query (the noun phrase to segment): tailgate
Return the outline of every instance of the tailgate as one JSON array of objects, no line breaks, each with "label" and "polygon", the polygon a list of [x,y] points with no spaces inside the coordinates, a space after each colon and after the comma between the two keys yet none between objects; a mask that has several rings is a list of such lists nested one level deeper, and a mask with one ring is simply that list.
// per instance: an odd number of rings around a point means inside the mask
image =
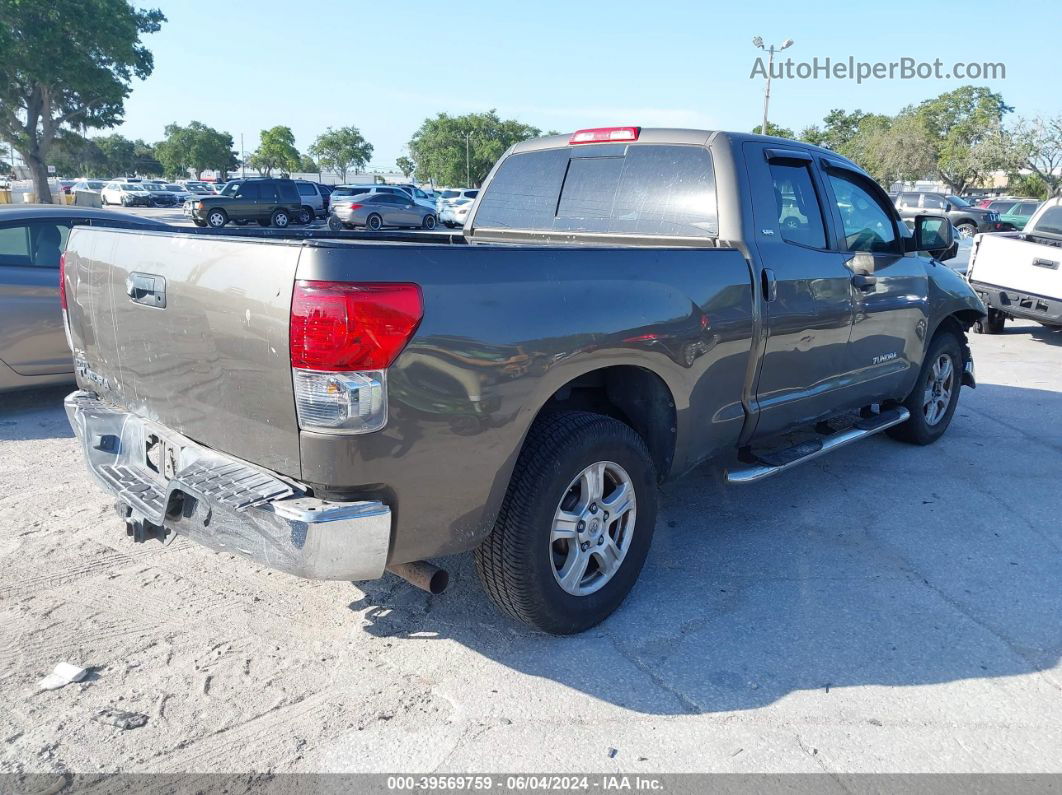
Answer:
[{"label": "tailgate", "polygon": [[979,236],[976,252],[968,276],[970,280],[1025,293],[1051,298],[1062,299],[1062,249],[1028,241],[1015,236],[991,234]]},{"label": "tailgate", "polygon": [[203,445],[293,477],[300,477],[299,441],[289,357],[289,317],[294,278],[301,249],[299,245],[187,234],[76,227],[71,234],[66,259],[71,334],[76,356],[84,360],[78,376],[84,388],[96,391],[103,399],[177,431]]}]

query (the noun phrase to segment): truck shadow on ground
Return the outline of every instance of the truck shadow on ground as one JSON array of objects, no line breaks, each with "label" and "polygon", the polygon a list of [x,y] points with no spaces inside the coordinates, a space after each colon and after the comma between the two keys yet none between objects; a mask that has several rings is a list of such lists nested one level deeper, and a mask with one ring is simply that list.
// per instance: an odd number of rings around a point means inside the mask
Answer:
[{"label": "truck shadow on ground", "polygon": [[[652,551],[639,582],[621,609],[603,624],[579,636],[558,638],[536,632],[497,613],[480,588],[470,556],[449,560],[453,585],[442,597],[429,597],[394,577],[362,585],[366,595],[350,606],[366,620],[365,632],[405,644],[451,639],[523,675],[551,680],[615,705],[655,715],[756,709],[796,692],[862,686],[917,686],[1051,671],[1062,657],[1062,532],[1057,470],[1062,444],[1062,393],[983,384],[974,393],[966,389],[950,433],[937,445],[920,449],[877,437],[773,479],[742,487],[724,485],[720,471],[706,466],[664,488]],[[1030,456],[1053,465],[1029,469]],[[1059,687],[1061,677],[1054,671],[1046,674]],[[1007,423],[993,419],[1003,406]]]},{"label": "truck shadow on ground", "polygon": [[0,441],[26,441],[73,437],[73,432],[68,423],[63,407],[63,400],[75,387],[71,384],[39,389],[0,393]]},{"label": "truck shadow on ground", "polygon": [[1053,327],[1047,327],[1038,325],[1030,328],[1024,328],[1006,329],[1004,333],[1012,333],[1016,334],[1027,333],[1034,339],[1049,345],[1058,346],[1062,346],[1062,328]]}]

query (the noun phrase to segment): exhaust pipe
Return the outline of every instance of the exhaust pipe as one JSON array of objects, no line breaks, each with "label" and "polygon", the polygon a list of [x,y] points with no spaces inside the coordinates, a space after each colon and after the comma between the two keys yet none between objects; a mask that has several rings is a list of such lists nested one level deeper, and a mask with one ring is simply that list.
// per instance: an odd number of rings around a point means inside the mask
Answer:
[{"label": "exhaust pipe", "polygon": [[449,576],[447,571],[424,561],[415,561],[409,563],[395,564],[387,567],[387,570],[417,587],[434,595],[442,594],[448,586]]}]

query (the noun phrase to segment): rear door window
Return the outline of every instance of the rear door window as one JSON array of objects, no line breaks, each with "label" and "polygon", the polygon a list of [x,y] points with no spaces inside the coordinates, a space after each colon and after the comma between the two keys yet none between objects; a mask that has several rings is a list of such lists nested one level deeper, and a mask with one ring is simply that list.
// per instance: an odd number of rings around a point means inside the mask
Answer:
[{"label": "rear door window", "polygon": [[778,216],[778,224],[782,238],[788,242],[815,248],[826,248],[826,239],[821,207],[807,166],[803,164],[790,164],[779,162],[771,162],[770,167]]},{"label": "rear door window", "polygon": [[294,182],[288,181],[282,181],[274,183],[274,189],[281,202],[292,203],[299,203],[299,193]]},{"label": "rear door window", "polygon": [[297,183],[298,193],[303,196],[314,196],[318,194],[313,185],[305,183]]},{"label": "rear door window", "polygon": [[36,267],[58,269],[60,255],[65,249],[70,230],[70,223],[66,221],[40,221],[20,225],[0,227],[0,266]]},{"label": "rear door window", "polygon": [[30,257],[30,247],[28,227],[24,225],[0,227],[0,266],[28,266],[32,264]]}]

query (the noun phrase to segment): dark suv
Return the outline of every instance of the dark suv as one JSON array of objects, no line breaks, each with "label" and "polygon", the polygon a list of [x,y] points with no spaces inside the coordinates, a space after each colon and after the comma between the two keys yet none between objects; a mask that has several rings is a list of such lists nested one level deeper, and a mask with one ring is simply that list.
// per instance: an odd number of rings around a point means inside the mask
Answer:
[{"label": "dark suv", "polygon": [[239,226],[255,220],[262,226],[286,227],[301,216],[302,204],[295,182],[289,179],[251,178],[229,181],[219,195],[196,197],[185,202],[184,211],[197,226],[223,227],[231,220]]},{"label": "dark suv", "polygon": [[958,196],[932,192],[903,192],[892,196],[900,216],[905,219],[924,214],[945,214],[957,229],[963,238],[972,237],[975,233],[1005,231],[1014,227],[1002,222],[998,213],[987,209],[975,207]]}]

